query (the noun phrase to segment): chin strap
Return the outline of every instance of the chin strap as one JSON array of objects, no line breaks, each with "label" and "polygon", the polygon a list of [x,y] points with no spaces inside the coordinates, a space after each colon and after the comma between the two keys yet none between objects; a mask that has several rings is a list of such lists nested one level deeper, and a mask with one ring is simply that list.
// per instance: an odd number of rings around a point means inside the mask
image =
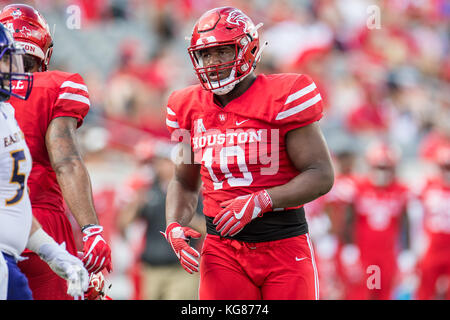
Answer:
[{"label": "chin strap", "polygon": [[[212,87],[211,90],[214,94],[220,95],[224,95],[228,93],[234,89],[235,85],[244,79],[248,74],[240,79],[233,81],[234,80],[234,76],[235,70],[234,67],[230,75],[230,76],[223,80],[221,80],[225,82],[234,81],[223,87],[214,89]],[[210,82],[210,86],[213,87],[213,86],[218,84],[218,82]]]}]

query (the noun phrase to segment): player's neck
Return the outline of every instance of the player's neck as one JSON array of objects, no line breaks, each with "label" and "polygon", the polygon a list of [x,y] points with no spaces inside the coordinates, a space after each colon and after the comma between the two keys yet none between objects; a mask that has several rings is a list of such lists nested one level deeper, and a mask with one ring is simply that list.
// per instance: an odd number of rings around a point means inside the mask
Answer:
[{"label": "player's neck", "polygon": [[228,103],[242,95],[242,94],[247,91],[256,79],[256,75],[253,73],[251,73],[243,80],[239,83],[228,93],[224,95],[218,95],[214,94],[214,99],[217,104],[222,107],[225,107]]}]

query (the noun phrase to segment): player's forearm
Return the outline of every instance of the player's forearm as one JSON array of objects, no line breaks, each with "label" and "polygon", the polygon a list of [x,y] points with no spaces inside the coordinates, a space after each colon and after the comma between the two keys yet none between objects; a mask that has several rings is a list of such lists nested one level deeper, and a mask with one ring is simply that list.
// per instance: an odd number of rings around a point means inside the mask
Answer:
[{"label": "player's forearm", "polygon": [[93,201],[91,184],[88,172],[81,158],[74,157],[76,158],[69,159],[55,163],[53,167],[63,196],[68,207],[76,220],[80,226],[91,224],[98,224],[98,220],[95,211]]},{"label": "player's forearm", "polygon": [[183,183],[176,179],[172,179],[168,187],[166,202],[166,221],[167,225],[173,222],[177,222],[183,226],[187,226],[190,222],[196,210],[198,202],[199,190],[187,188]]},{"label": "player's forearm", "polygon": [[310,202],[327,193],[332,187],[334,180],[334,176],[332,168],[322,167],[324,168],[317,167],[319,168],[312,168],[304,171],[286,184],[268,189],[267,190],[272,200],[273,208],[280,208],[293,207]]}]

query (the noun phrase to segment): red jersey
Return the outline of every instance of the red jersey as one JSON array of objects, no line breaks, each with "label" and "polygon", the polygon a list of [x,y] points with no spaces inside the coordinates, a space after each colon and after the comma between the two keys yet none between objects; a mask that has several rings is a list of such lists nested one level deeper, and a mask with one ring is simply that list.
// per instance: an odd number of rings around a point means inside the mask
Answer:
[{"label": "red jersey", "polygon": [[330,191],[325,196],[326,202],[333,203],[346,204],[350,204],[353,200],[357,191],[356,187],[357,183],[357,176],[353,174],[340,174],[335,177],[334,184]]},{"label": "red jersey", "polygon": [[422,191],[420,196],[424,210],[424,227],[430,241],[429,244],[429,248],[433,250],[446,250],[450,249],[450,186],[445,184],[441,178],[434,178],[428,180],[426,185]]},{"label": "red jersey", "polygon": [[[55,118],[64,116],[77,118],[79,128],[88,112],[90,104],[88,91],[81,76],[77,74],[58,71],[34,72],[33,88],[30,97],[26,101],[11,97],[10,102],[15,109],[16,118],[24,134],[33,159],[33,167],[28,182],[32,207],[49,208],[64,212],[63,200],[60,188],[56,179],[56,175],[51,166],[45,141],[46,132],[51,121]],[[20,80],[15,86],[18,93],[21,89]]]},{"label": "red jersey", "polygon": [[330,191],[325,196],[324,194],[325,205],[328,209],[329,218],[332,225],[332,231],[340,237],[343,236],[343,232],[345,228],[346,220],[347,208],[352,202],[355,196],[357,183],[357,177],[353,174],[340,174],[335,177],[334,184]]},{"label": "red jersey", "polygon": [[398,246],[399,236],[401,221],[401,216],[405,212],[410,195],[407,187],[398,182],[394,182],[385,187],[380,187],[374,186],[368,179],[364,179],[358,183],[354,201],[355,219],[355,242],[360,248],[361,254],[368,255],[373,252],[386,254],[394,252]]},{"label": "red jersey", "polygon": [[307,125],[322,118],[322,101],[314,83],[307,75],[287,74],[276,74],[272,75],[258,75],[253,84],[240,96],[230,102],[225,107],[221,107],[214,102],[212,93],[202,89],[200,85],[191,86],[179,91],[175,91],[169,98],[167,110],[167,126],[174,140],[184,131],[188,133],[197,164],[201,163],[201,175],[204,187],[204,201],[205,215],[213,217],[220,211],[219,203],[236,197],[286,183],[299,174],[289,159],[286,150],[285,135],[290,130]]},{"label": "red jersey", "polygon": [[[203,185],[204,213],[207,217],[207,232],[215,234],[216,230],[212,224],[212,219],[221,209],[220,204],[224,201],[272,187],[285,184],[300,173],[293,165],[287,154],[285,137],[288,131],[313,123],[322,117],[322,100],[316,86],[309,76],[294,74],[274,74],[272,75],[258,75],[250,87],[241,95],[222,107],[215,103],[213,94],[205,90],[199,85],[191,86],[175,92],[169,97],[166,124],[172,135],[172,140],[190,143],[196,162],[201,164],[201,174]],[[250,242],[275,240],[307,233],[307,227],[303,208],[298,209],[296,213],[275,207],[276,214],[266,213],[263,217],[251,222],[241,233],[232,238]]]}]

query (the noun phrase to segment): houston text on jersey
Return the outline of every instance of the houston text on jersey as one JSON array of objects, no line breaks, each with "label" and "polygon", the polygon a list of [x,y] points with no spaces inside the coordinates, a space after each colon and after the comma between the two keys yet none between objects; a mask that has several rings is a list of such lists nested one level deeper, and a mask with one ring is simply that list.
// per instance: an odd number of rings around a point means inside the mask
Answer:
[{"label": "houston text on jersey", "polygon": [[[195,131],[195,135],[191,137],[190,132],[183,129],[177,129],[172,132],[172,141],[179,141],[191,145],[194,155],[194,163],[198,163],[221,164],[226,163],[231,164],[235,163],[238,165],[243,163],[252,164],[261,164],[260,172],[264,175],[273,175],[277,174],[279,167],[280,136],[279,129],[258,129],[251,128],[247,129],[227,129],[223,131],[217,129],[199,130]],[[188,164],[191,162],[191,158],[186,156],[182,158],[183,163]],[[247,154],[247,159],[241,159]]]}]

